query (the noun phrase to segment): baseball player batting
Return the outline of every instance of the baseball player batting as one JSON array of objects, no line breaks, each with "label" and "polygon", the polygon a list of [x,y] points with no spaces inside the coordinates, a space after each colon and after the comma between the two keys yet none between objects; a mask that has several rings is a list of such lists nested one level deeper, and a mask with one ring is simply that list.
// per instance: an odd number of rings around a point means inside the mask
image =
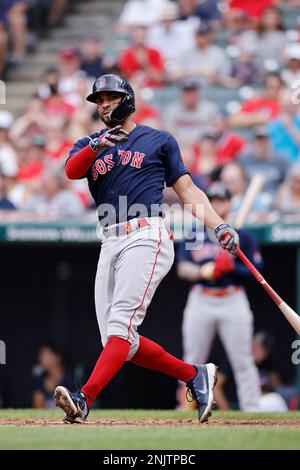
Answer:
[{"label": "baseball player batting", "polygon": [[[169,133],[134,123],[132,116],[135,110],[135,98],[133,89],[126,79],[117,75],[103,75],[97,79],[87,100],[97,104],[99,114],[106,127],[104,130],[82,138],[76,142],[68,157],[65,168],[67,177],[71,179],[87,178],[89,188],[97,206],[102,243],[95,283],[95,297],[96,311],[102,342],[104,348],[86,384],[74,393],[59,385],[55,390],[56,404],[65,411],[65,422],[84,422],[95,399],[125,363],[130,361],[137,365],[164,373],[184,382],[197,404],[199,421],[204,423],[209,418],[213,404],[213,390],[216,379],[216,368],[215,364],[192,365],[171,355],[156,343],[138,334],[138,328],[144,320],[147,309],[159,284],[169,271],[174,261],[174,249],[171,235],[164,223],[161,211],[157,208],[162,202],[164,185],[172,186],[184,204],[190,204],[195,217],[200,212],[204,223],[215,231],[217,239],[223,248],[234,254],[239,246],[239,236],[213,209],[206,195],[193,184],[188,171],[183,163],[177,142]],[[204,211],[199,211],[199,206],[203,207]]]}]

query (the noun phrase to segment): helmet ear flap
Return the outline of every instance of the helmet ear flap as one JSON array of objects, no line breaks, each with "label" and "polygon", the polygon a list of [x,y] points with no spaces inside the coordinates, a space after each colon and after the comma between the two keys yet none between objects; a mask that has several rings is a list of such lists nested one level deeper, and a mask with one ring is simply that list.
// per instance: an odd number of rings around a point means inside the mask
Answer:
[{"label": "helmet ear flap", "polygon": [[124,121],[129,115],[135,111],[135,107],[132,101],[132,99],[129,95],[125,95],[121,102],[118,105],[114,110],[110,113],[108,118],[111,123],[118,123]]}]

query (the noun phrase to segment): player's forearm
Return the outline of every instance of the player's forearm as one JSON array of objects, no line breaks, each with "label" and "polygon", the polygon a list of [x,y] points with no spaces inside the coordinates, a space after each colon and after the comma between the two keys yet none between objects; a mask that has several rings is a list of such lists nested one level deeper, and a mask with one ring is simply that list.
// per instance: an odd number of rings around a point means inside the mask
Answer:
[{"label": "player's forearm", "polygon": [[81,178],[85,175],[92,164],[95,158],[96,152],[91,149],[89,145],[88,145],[73,155],[67,160],[65,168],[65,172],[67,177],[72,180]]},{"label": "player's forearm", "polygon": [[243,112],[230,116],[229,120],[229,124],[231,128],[240,127],[250,127],[258,125],[261,125],[266,123],[268,118],[265,114],[259,113],[252,113]]},{"label": "player's forearm", "polygon": [[224,223],[223,219],[216,213],[209,201],[205,193],[194,185],[192,182],[188,186],[181,195],[181,199],[183,203],[191,207],[191,213],[208,227],[214,230],[215,228]]},{"label": "player's forearm", "polygon": [[182,261],[178,263],[177,270],[178,277],[185,280],[190,282],[194,282],[200,279],[201,276],[200,271],[201,271],[199,266],[189,261]]}]

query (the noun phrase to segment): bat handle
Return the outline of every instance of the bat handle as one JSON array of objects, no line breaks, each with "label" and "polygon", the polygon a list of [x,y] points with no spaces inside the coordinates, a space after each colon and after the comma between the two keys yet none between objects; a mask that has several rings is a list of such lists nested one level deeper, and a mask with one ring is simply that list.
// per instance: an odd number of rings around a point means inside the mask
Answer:
[{"label": "bat handle", "polygon": [[249,270],[257,280],[259,282],[263,284],[265,282],[266,282],[262,275],[260,273],[250,261],[239,247],[237,247],[237,250],[238,256],[244,264]]},{"label": "bat handle", "polygon": [[239,247],[237,247],[237,254],[240,259],[243,263],[249,270],[255,278],[261,285],[273,300],[278,306],[283,303],[283,300],[274,290],[267,282],[261,274],[250,261]]}]

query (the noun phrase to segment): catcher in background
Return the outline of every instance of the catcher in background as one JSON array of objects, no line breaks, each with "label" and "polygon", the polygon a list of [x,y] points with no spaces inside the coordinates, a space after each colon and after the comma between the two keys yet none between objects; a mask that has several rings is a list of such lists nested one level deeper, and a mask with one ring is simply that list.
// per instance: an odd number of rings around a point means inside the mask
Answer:
[{"label": "catcher in background", "polygon": [[[240,409],[246,411],[254,411],[259,409],[259,401],[261,394],[258,372],[254,362],[252,351],[253,317],[244,288],[244,283],[252,276],[239,259],[220,249],[212,240],[205,228],[204,239],[199,240],[199,247],[192,250],[186,250],[186,239],[180,244],[177,254],[177,272],[179,277],[192,283],[184,311],[182,328],[184,360],[190,363],[205,363],[209,355],[212,343],[216,334],[220,337],[231,365],[236,383]],[[225,185],[220,182],[214,182],[207,191],[207,195],[215,211],[225,220],[228,216],[231,203],[231,196]],[[239,230],[241,248],[258,269],[261,267],[261,256],[256,241],[250,233],[244,230]],[[190,407],[186,400],[184,387],[179,386],[179,409],[184,409]],[[215,393],[215,399],[220,408],[222,403],[218,403],[218,397]]]}]

